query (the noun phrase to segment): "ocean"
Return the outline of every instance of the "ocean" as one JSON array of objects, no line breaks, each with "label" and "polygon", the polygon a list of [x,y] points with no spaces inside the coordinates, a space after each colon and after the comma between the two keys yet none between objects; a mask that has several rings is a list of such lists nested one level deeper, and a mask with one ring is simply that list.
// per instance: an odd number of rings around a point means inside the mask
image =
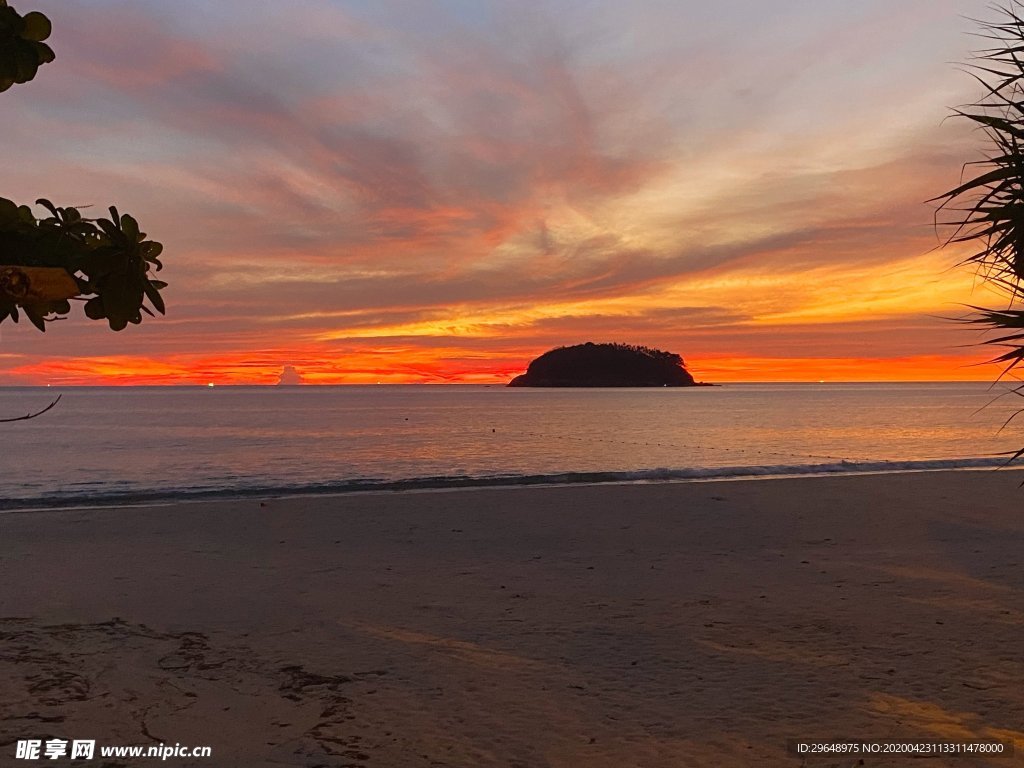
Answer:
[{"label": "ocean", "polygon": [[6,445],[0,465],[0,509],[157,500],[170,497],[386,490],[477,485],[703,479],[999,466],[1007,460],[1001,453],[1024,447],[1024,419],[999,430],[1024,402],[1004,385],[993,388],[985,383],[888,383],[880,384],[743,384],[696,388],[577,390],[511,389],[500,386],[164,387],[0,388],[0,419],[37,411],[61,393],[61,403],[38,419],[0,425]]}]

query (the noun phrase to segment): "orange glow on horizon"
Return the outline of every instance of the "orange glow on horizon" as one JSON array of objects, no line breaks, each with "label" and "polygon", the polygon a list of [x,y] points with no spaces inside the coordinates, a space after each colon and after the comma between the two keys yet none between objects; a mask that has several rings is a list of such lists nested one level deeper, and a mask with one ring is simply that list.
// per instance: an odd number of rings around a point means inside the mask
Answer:
[{"label": "orange glow on horizon", "polygon": [[932,355],[891,358],[705,358],[687,366],[696,379],[716,383],[762,382],[767,383],[783,382],[806,383],[872,382],[995,381],[1002,369],[988,362],[989,358]]},{"label": "orange glow on horizon", "polygon": [[[300,356],[279,351],[258,355],[159,360],[137,357],[107,357],[38,362],[11,369],[4,383],[20,385],[114,386],[159,385],[276,385],[285,366],[294,367],[306,385],[359,384],[503,384],[524,371],[532,355],[467,354],[464,350],[428,350],[412,348],[346,354],[342,360],[308,355]],[[888,358],[709,357],[688,360],[687,367],[697,380],[710,383],[779,382],[995,381],[1002,369],[974,356],[935,355]]]}]

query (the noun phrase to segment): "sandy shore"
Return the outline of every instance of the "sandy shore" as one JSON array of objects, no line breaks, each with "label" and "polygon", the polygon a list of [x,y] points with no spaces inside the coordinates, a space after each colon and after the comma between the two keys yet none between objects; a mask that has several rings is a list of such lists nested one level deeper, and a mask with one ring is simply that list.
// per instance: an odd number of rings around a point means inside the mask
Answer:
[{"label": "sandy shore", "polygon": [[[102,744],[179,743],[214,747],[210,760],[168,760],[167,766],[536,766],[569,767],[801,765],[785,748],[788,739],[1017,740],[1017,758],[930,760],[928,766],[1015,765],[1024,760],[1024,493],[1019,472],[937,473],[708,483],[501,489],[204,503],[138,508],[0,514],[0,765],[14,764],[16,739],[91,738]],[[908,765],[908,761],[867,758],[865,766]],[[858,765],[857,760],[825,759],[807,765]]]}]

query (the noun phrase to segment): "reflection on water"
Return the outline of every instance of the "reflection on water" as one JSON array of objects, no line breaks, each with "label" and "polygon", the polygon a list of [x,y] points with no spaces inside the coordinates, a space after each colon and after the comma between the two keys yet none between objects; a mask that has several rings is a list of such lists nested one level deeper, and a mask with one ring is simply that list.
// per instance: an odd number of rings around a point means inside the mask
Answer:
[{"label": "reflection on water", "polygon": [[58,408],[37,420],[3,425],[9,449],[4,454],[0,496],[11,499],[124,490],[251,487],[329,483],[355,478],[403,478],[441,476],[537,475],[564,472],[620,472],[664,468],[800,465],[841,461],[945,459],[991,455],[1024,445],[1024,431],[997,431],[1019,402],[1011,396],[987,406],[999,393],[983,383],[914,384],[741,385],[686,389],[546,390],[477,386],[239,387],[0,389],[0,415],[20,415],[45,405],[59,391],[65,395]]}]

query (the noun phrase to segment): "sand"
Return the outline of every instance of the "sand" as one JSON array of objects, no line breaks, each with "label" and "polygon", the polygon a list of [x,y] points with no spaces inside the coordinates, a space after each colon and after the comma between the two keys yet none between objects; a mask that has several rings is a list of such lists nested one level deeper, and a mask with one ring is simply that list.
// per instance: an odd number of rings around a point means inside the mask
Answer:
[{"label": "sand", "polygon": [[[787,753],[787,740],[1015,740],[1017,758],[930,759],[928,766],[1016,765],[1024,761],[1024,492],[1024,473],[983,471],[700,483],[491,489],[172,504],[156,507],[0,514],[0,765],[13,765],[18,738],[88,738],[108,745],[161,743],[213,746],[213,758],[166,761],[176,766],[623,766],[857,766],[858,759],[802,760]],[[870,756],[867,766],[914,764]],[[123,759],[107,765],[157,764]]]}]

